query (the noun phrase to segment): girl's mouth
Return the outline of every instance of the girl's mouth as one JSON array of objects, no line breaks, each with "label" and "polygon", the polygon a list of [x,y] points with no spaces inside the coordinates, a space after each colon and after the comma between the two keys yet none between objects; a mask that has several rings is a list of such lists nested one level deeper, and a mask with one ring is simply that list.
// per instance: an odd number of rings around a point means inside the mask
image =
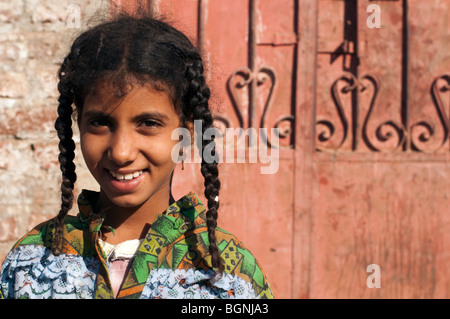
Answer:
[{"label": "girl's mouth", "polygon": [[143,170],[137,171],[130,173],[124,174],[116,173],[110,170],[109,169],[109,173],[116,179],[120,181],[128,181],[138,177],[143,173]]},{"label": "girl's mouth", "polygon": [[111,186],[115,189],[122,192],[126,192],[133,191],[141,182],[144,178],[147,173],[147,170],[140,170],[124,174],[116,172],[109,170],[104,170],[109,179]]}]

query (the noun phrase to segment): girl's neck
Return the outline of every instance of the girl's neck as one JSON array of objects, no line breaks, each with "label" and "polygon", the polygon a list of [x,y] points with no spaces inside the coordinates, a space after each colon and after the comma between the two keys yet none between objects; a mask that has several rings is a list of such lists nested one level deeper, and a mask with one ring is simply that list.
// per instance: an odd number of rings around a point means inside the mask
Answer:
[{"label": "girl's neck", "polygon": [[[100,196],[97,205],[97,209],[102,210],[106,210],[106,216],[103,225],[108,227],[103,227],[102,232],[104,236],[104,240],[112,244],[117,244],[127,240],[144,238],[149,228],[158,215],[164,212],[171,203],[175,202],[170,191],[163,194],[159,193],[154,195],[141,205],[136,207],[120,207],[115,205],[107,198],[103,192],[100,192]],[[114,233],[106,229],[109,227],[115,229]]]}]

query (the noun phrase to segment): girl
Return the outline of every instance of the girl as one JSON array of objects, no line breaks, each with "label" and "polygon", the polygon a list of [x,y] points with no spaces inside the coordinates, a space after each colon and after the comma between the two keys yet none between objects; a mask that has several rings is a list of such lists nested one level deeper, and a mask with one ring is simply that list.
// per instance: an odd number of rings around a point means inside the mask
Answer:
[{"label": "girl", "polygon": [[[59,71],[59,96],[58,117],[55,124],[59,139],[59,160],[62,173],[61,194],[61,209],[55,218],[39,225],[17,242],[4,261],[1,271],[1,298],[273,298],[272,293],[265,276],[255,258],[233,235],[217,227],[219,183],[217,162],[202,161],[201,170],[204,180],[207,209],[192,192],[175,202],[171,195],[171,179],[176,164],[170,155],[176,143],[171,138],[172,131],[181,127],[192,130],[194,120],[201,120],[203,131],[212,126],[212,118],[208,103],[210,92],[205,82],[201,57],[186,36],[167,24],[150,18],[122,17],[99,25],[81,34],[74,42]],[[75,217],[67,215],[72,206],[74,184],[76,180],[75,166],[73,162],[75,145],[72,136],[72,118],[75,114],[79,126],[81,150],[88,168],[100,186],[100,193],[83,190],[78,199],[79,214]],[[203,148],[212,141],[204,141],[200,135],[197,142]],[[185,156],[181,148],[180,159]]]}]

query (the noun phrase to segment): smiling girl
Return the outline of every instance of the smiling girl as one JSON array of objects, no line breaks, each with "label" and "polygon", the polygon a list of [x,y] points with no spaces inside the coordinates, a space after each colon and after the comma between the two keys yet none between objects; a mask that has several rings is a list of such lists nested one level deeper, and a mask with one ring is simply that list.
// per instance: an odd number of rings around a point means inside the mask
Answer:
[{"label": "smiling girl", "polygon": [[[37,226],[16,243],[4,261],[1,271],[0,298],[273,298],[272,292],[265,276],[256,260],[240,241],[231,234],[217,227],[220,185],[217,162],[209,163],[202,159],[201,172],[205,181],[206,208],[192,192],[177,200],[171,195],[171,181],[176,164],[171,157],[172,151],[178,141],[171,139],[172,132],[180,127],[191,129],[195,120],[201,121],[203,131],[212,126],[212,117],[208,104],[210,92],[204,78],[202,59],[187,37],[166,23],[149,18],[137,18],[121,16],[85,31],[75,40],[59,71],[59,96],[58,117],[55,124],[59,139],[59,160],[62,173],[61,192],[61,209],[55,218]],[[78,216],[67,215],[73,204],[73,191],[76,178],[74,159],[75,144],[72,138],[72,115],[76,115],[82,153],[89,170],[100,186],[100,192],[83,190],[78,199]],[[200,134],[198,142],[203,148],[212,141],[205,142]]]}]

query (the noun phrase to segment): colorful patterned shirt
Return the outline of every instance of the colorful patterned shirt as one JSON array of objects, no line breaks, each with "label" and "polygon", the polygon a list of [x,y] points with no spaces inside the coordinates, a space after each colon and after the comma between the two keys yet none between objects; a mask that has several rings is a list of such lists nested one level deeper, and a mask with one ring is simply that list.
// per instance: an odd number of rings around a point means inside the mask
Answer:
[{"label": "colorful patterned shirt", "polygon": [[168,207],[164,213],[157,216],[139,247],[126,274],[118,292],[113,291],[109,274],[107,257],[99,242],[100,232],[105,215],[92,210],[98,198],[99,193],[91,191],[83,190],[78,199],[78,205],[80,212],[77,216],[67,216],[65,222],[62,252],[59,256],[53,255],[50,249],[54,223],[53,219],[37,226],[16,243],[6,257],[1,269],[0,280],[0,298],[49,298],[112,299],[117,294],[117,298],[145,299],[150,298],[273,298],[272,291],[260,266],[253,256],[235,236],[217,227],[216,235],[221,257],[224,263],[224,269],[222,273],[213,270],[208,249],[209,245],[204,206],[194,194],[190,193]]}]

